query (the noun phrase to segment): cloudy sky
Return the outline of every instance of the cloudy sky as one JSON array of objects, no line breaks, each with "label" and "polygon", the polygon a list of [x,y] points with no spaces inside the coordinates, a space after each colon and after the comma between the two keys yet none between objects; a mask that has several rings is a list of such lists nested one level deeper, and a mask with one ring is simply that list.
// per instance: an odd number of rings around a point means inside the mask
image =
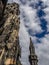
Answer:
[{"label": "cloudy sky", "polygon": [[[23,65],[30,65],[28,61],[29,51],[29,39],[31,36],[32,40],[33,44],[34,42],[35,50],[39,60],[38,65],[49,65],[49,0],[13,0],[13,2],[15,2],[19,3],[20,7],[20,23],[21,21],[20,28],[20,34],[19,32],[20,40],[20,45],[22,49],[21,61]],[[9,2],[12,2],[12,0],[9,0]]]}]

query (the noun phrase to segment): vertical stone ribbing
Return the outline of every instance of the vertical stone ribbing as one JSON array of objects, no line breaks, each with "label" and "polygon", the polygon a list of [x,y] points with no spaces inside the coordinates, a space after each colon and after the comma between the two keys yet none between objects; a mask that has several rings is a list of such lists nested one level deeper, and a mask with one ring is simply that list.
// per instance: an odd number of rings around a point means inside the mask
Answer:
[{"label": "vertical stone ribbing", "polygon": [[35,53],[35,49],[31,39],[30,37],[30,48],[29,46],[30,54],[29,58],[30,64],[31,65],[38,65],[38,61],[37,56]]}]

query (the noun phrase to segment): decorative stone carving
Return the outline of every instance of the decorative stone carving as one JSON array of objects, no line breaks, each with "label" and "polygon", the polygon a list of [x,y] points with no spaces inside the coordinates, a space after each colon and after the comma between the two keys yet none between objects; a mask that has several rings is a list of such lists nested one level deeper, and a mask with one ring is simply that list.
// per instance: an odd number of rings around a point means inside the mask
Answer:
[{"label": "decorative stone carving", "polygon": [[19,43],[19,37],[18,33],[19,33],[20,22],[19,13],[20,15],[19,10],[19,5],[16,3],[9,3],[11,4],[7,4],[6,7],[5,12],[4,10],[4,15],[1,21],[3,23],[1,24],[0,25],[1,25],[0,30],[0,65],[21,65],[21,63],[19,59],[20,56],[21,58],[21,49]]}]

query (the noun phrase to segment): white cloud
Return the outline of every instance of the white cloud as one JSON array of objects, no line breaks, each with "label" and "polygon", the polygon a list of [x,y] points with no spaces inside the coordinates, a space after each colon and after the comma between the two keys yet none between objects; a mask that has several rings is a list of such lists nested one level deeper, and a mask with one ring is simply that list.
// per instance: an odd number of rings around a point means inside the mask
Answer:
[{"label": "white cloud", "polygon": [[44,9],[44,11],[46,14],[46,16],[44,17],[47,22],[47,32],[49,32],[49,5],[48,7]]},{"label": "white cloud", "polygon": [[[49,35],[45,35],[45,37],[43,37],[43,38],[39,39],[41,41],[41,43],[37,43],[37,40],[38,38],[35,36],[32,37],[33,42],[36,43],[35,45],[35,48],[36,48],[36,54],[38,55],[38,58],[39,58],[39,62],[38,62],[39,65],[48,65],[49,64],[49,44],[48,43],[49,42]],[[27,23],[30,23],[28,24],[28,30],[29,28],[32,30],[32,33],[41,33],[43,31],[40,26],[40,21],[39,21],[39,18],[37,17],[36,12],[37,10],[33,8],[31,8],[30,6],[27,5],[21,7],[21,9],[23,9],[26,19],[28,18],[29,21]],[[46,16],[44,17],[46,19],[47,23],[49,23],[49,18],[48,17],[49,17],[49,12],[48,12],[49,10],[47,11],[47,9],[45,9],[46,11],[43,12],[47,13]],[[49,25],[47,24],[47,32],[49,28]],[[23,20],[23,22],[26,25],[26,22]],[[47,15],[47,18],[46,18]],[[46,11],[47,11],[47,12]],[[24,19],[24,18],[23,19]]]},{"label": "white cloud", "polygon": [[25,26],[24,28],[23,20],[21,20],[20,28],[19,33],[20,31],[19,36],[21,49],[21,58],[20,58],[22,65],[30,65],[28,55],[29,57],[30,52],[29,54],[29,43],[30,45],[29,41],[30,43],[29,38],[28,31],[27,33]]},{"label": "white cloud", "polygon": [[[33,33],[34,34],[43,32],[43,30],[41,28],[39,18],[37,16],[36,11],[37,13],[36,9],[32,9],[32,7],[26,6],[21,6],[21,9],[23,9],[22,12],[23,10],[25,14],[23,15],[25,15],[24,19],[27,20],[28,18],[28,22],[23,21],[26,26],[27,23],[28,25],[29,23],[28,28],[32,29]],[[25,19],[25,17],[26,17],[26,18]]]},{"label": "white cloud", "polygon": [[49,0],[41,0],[43,1],[45,5],[49,6]]},{"label": "white cloud", "polygon": [[39,63],[39,65],[41,65],[40,63],[42,63],[42,65],[49,65],[47,64],[49,64],[48,59],[49,61],[49,34],[45,35],[45,37],[41,39],[40,38],[41,42],[42,43],[38,44],[35,45],[37,54],[39,59]]}]

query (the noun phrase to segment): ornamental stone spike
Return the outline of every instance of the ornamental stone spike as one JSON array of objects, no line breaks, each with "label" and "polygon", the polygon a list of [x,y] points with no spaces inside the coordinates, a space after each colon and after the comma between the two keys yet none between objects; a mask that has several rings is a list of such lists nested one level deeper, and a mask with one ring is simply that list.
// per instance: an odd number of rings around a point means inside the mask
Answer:
[{"label": "ornamental stone spike", "polygon": [[29,46],[30,54],[29,58],[30,64],[31,65],[38,65],[38,61],[37,56],[35,53],[35,48],[32,42],[31,37],[30,39],[30,48]]}]

